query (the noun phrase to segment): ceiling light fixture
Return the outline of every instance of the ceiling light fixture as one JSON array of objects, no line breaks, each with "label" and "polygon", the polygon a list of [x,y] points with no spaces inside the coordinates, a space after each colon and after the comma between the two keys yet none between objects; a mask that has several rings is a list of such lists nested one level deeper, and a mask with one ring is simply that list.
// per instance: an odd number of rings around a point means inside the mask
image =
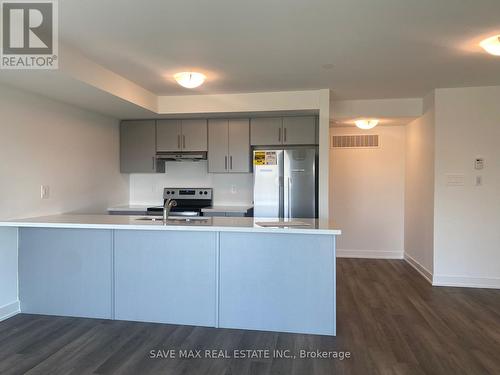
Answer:
[{"label": "ceiling light fixture", "polygon": [[484,50],[490,54],[497,56],[500,56],[500,35],[496,35],[488,38],[484,40],[480,43],[480,45]]},{"label": "ceiling light fixture", "polygon": [[178,84],[184,87],[189,89],[198,87],[203,84],[206,78],[204,74],[196,72],[182,72],[174,74],[174,78]]},{"label": "ceiling light fixture", "polygon": [[362,120],[357,120],[355,121],[355,125],[359,128],[364,130],[368,130],[373,128],[378,125],[379,121],[378,119],[360,119]]}]

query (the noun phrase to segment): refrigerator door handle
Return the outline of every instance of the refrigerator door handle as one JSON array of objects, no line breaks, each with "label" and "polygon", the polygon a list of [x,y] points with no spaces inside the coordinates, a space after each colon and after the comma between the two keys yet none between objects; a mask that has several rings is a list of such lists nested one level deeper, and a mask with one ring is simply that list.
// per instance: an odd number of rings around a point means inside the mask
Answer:
[{"label": "refrigerator door handle", "polygon": [[282,181],[280,177],[278,177],[277,180],[279,188],[279,193],[278,191],[279,196],[279,200],[278,217],[280,217],[284,216],[284,198],[283,200],[284,194],[284,187]]},{"label": "refrigerator door handle", "polygon": [[288,218],[291,218],[291,180],[289,176],[287,180],[288,199]]}]

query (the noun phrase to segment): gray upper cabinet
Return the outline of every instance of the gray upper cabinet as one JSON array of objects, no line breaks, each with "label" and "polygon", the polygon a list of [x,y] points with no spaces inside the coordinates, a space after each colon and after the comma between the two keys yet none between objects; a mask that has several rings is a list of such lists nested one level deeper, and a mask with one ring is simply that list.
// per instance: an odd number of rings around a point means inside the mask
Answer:
[{"label": "gray upper cabinet", "polygon": [[228,140],[229,172],[241,173],[250,172],[250,144],[249,140],[250,134],[249,123],[249,119],[230,119],[228,122]]},{"label": "gray upper cabinet", "polygon": [[251,145],[257,146],[278,145],[282,145],[282,127],[283,121],[281,117],[275,117],[271,118],[255,118],[251,119]]},{"label": "gray upper cabinet", "polygon": [[228,120],[208,120],[208,171],[211,173],[226,173],[228,166]]},{"label": "gray upper cabinet", "polygon": [[182,136],[182,151],[207,151],[207,119],[191,119],[189,120],[181,120]]},{"label": "gray upper cabinet", "polygon": [[210,173],[246,173],[250,172],[250,144],[249,119],[217,119],[208,121],[208,169]]},{"label": "gray upper cabinet", "polygon": [[156,172],[155,157],[156,149],[155,145],[156,139],[155,120],[145,120],[143,121],[122,121],[120,125],[120,171],[123,173],[152,173]]},{"label": "gray upper cabinet", "polygon": [[283,117],[283,144],[288,145],[310,145],[316,143],[316,117],[312,116],[299,116],[295,117]]},{"label": "gray upper cabinet", "polygon": [[251,120],[251,145],[256,146],[269,146],[292,145],[308,145],[317,144],[316,135],[316,116],[296,116],[294,117],[255,118]]},{"label": "gray upper cabinet", "polygon": [[157,151],[169,152],[176,151],[207,151],[207,120],[203,119],[192,119],[188,120],[157,120]]},{"label": "gray upper cabinet", "polygon": [[157,120],[157,151],[181,151],[181,120]]}]

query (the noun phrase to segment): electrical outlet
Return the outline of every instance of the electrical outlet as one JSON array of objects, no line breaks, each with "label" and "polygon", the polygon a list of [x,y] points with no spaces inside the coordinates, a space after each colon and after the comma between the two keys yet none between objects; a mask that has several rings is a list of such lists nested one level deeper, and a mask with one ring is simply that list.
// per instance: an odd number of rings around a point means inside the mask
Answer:
[{"label": "electrical outlet", "polygon": [[483,179],[481,175],[479,175],[475,177],[475,186],[482,186],[483,184]]},{"label": "electrical outlet", "polygon": [[40,195],[41,199],[49,199],[50,193],[50,189],[48,185],[41,185],[40,191]]},{"label": "electrical outlet", "polygon": [[232,194],[236,194],[237,192],[237,190],[236,185],[231,185],[231,192]]}]

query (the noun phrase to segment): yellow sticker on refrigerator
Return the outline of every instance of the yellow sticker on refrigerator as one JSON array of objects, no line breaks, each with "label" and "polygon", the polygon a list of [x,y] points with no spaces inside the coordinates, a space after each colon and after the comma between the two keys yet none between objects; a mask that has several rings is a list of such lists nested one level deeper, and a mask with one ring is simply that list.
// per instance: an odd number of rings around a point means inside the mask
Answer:
[{"label": "yellow sticker on refrigerator", "polygon": [[254,156],[254,165],[277,165],[277,155],[276,151],[255,151]]}]

